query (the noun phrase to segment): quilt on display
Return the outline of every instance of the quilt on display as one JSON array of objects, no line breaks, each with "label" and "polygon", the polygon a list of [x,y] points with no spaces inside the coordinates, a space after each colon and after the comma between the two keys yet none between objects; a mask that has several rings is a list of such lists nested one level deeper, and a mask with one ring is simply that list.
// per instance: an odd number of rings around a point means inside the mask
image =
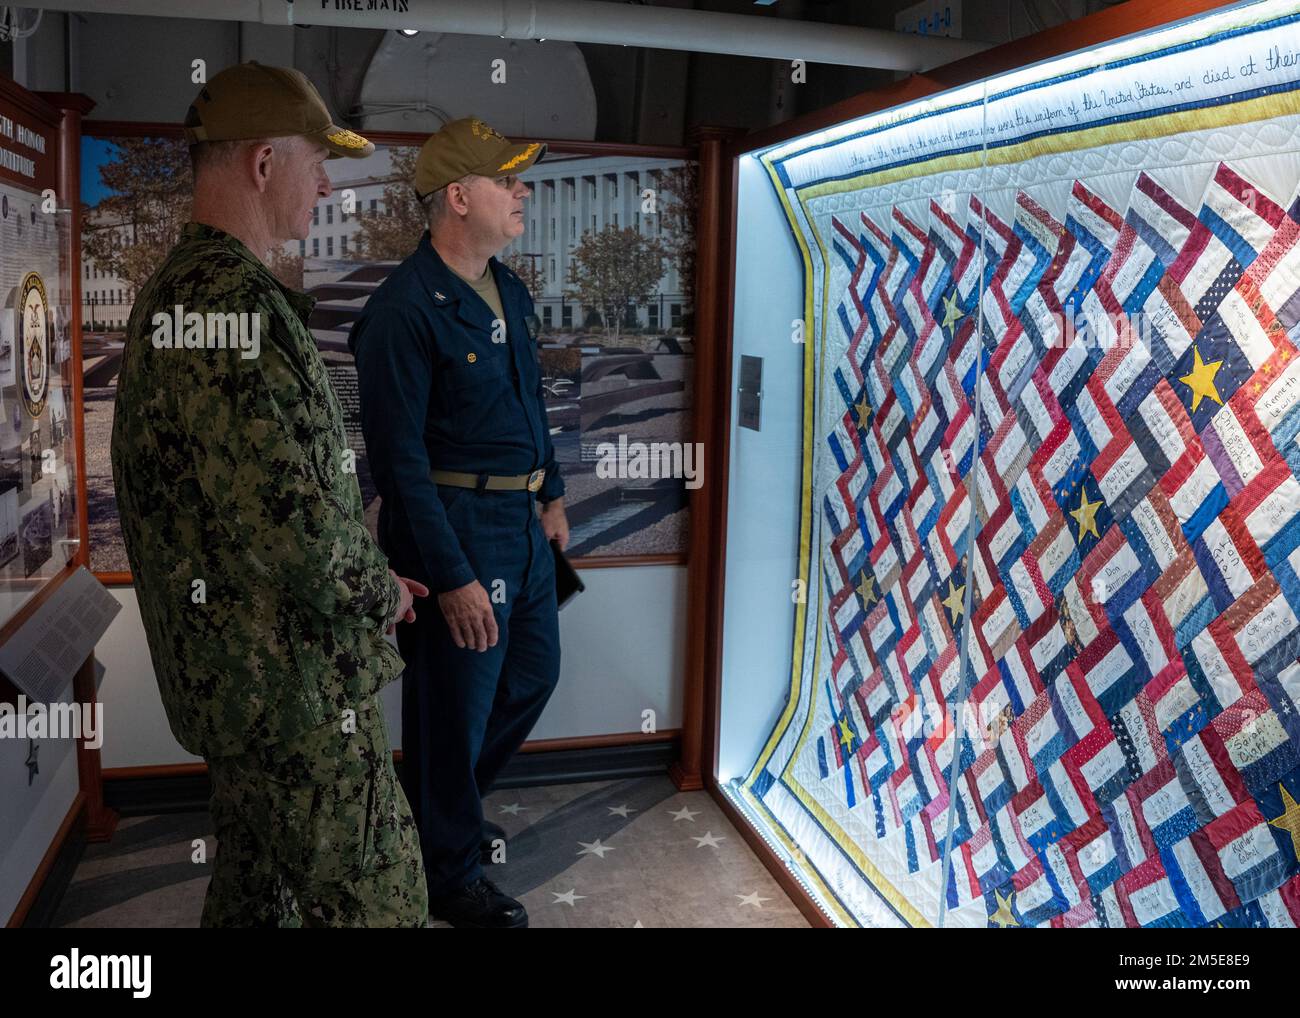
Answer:
[{"label": "quilt on display", "polygon": [[998,80],[762,156],[806,260],[806,463],[802,539],[808,598],[798,617],[789,703],[743,787],[844,923],[1036,926],[1300,926],[1300,86],[1300,21],[1293,5],[1253,5],[1016,80]]}]

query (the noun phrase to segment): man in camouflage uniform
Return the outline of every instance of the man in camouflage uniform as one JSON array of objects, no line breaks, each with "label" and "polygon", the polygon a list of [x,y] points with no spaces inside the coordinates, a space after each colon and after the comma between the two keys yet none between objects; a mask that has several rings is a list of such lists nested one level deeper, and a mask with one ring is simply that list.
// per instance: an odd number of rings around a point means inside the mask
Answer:
[{"label": "man in camouflage uniform", "polygon": [[402,671],[402,660],[383,637],[427,589],[397,577],[367,532],[340,411],[307,323],[314,300],[279,283],[261,259],[286,240],[306,237],[316,198],[331,194],[324,158],[370,155],[371,143],[334,125],[316,90],[300,72],[250,63],[226,69],[200,91],[185,122],[196,174],[193,213],[176,247],[141,290],[128,325],[112,434],[112,458],[123,533],[168,722],[181,745],[208,760],[218,851],[202,917],[204,926],[255,925],[424,926],[428,898],[417,833],[395,773],[377,692]]}]

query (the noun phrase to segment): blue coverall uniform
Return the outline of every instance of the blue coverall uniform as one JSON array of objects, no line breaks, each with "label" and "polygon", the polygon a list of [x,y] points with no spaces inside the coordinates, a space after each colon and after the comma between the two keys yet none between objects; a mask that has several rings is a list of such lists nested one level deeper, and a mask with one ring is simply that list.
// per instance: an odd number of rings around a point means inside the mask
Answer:
[{"label": "blue coverall uniform", "polygon": [[[535,501],[547,502],[564,494],[547,422],[537,348],[527,322],[534,305],[522,280],[494,257],[489,260],[506,318],[503,342],[493,342],[494,311],[439,256],[426,230],[414,252],[375,291],[349,335],[359,382],[362,424],[371,472],[382,500],[378,524],[380,544],[398,574],[427,584],[431,598],[416,604],[417,621],[396,627],[403,660],[402,781],[420,832],[430,897],[447,895],[483,874],[479,863],[483,795],[534,726],[558,680],[560,655],[553,558],[535,511]],[[484,652],[456,646],[434,596],[478,579],[492,600],[499,632],[498,643]],[[547,471],[539,492],[480,490],[436,484],[429,476],[432,468],[495,476],[527,474],[540,467]]]}]

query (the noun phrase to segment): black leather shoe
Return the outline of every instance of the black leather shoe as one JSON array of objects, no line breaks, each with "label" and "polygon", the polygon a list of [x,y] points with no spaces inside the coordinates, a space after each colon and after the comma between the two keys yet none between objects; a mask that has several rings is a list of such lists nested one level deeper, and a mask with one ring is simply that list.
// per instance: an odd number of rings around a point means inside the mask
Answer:
[{"label": "black leather shoe", "polygon": [[481,877],[451,895],[429,899],[430,918],[448,922],[455,928],[525,928],[529,925],[527,912],[521,903],[505,894],[485,877]]},{"label": "black leather shoe", "polygon": [[488,865],[493,863],[492,856],[494,840],[499,839],[506,841],[506,834],[503,828],[489,821],[483,820],[481,829],[480,856],[481,864]]}]

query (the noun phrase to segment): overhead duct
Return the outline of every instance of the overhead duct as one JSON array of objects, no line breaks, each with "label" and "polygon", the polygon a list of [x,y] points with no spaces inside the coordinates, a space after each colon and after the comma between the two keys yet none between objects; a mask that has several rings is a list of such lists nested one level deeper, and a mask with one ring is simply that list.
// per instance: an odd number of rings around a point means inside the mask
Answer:
[{"label": "overhead duct", "polygon": [[23,5],[33,9],[259,23],[277,26],[301,25],[372,29],[405,29],[531,40],[554,39],[573,42],[632,46],[907,71],[924,71],[988,48],[982,43],[859,27],[789,20],[771,17],[577,0],[376,0],[383,10],[356,10],[349,7],[368,0],[232,0],[190,8],[171,0],[31,0]]},{"label": "overhead duct", "polygon": [[[598,111],[595,89],[578,45],[554,39],[545,47],[500,41],[489,37],[424,33],[411,39],[388,31],[369,62],[355,105],[348,113],[361,131],[396,131],[433,133],[449,120],[470,110],[508,136],[544,136],[550,139],[595,139]],[[515,87],[483,87],[481,71],[498,57],[508,57]]]}]

